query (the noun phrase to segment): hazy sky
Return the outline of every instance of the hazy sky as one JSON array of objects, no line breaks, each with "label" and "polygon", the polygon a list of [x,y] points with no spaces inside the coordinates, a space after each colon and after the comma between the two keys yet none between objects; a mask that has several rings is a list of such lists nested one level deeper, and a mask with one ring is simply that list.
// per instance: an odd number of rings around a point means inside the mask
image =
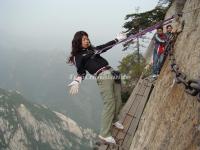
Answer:
[{"label": "hazy sky", "polygon": [[[158,1],[158,0],[95,0],[0,0],[0,16],[1,20],[0,27],[0,48],[12,49],[29,50],[50,50],[59,50],[66,51],[66,55],[71,51],[71,41],[75,32],[79,30],[84,30],[89,33],[91,42],[95,45],[102,44],[115,38],[116,34],[125,29],[121,28],[125,22],[124,18],[126,14],[134,13],[137,6],[139,6],[141,11],[149,10],[155,7]],[[122,54],[121,50],[121,46],[118,46],[104,55],[114,64],[120,59]],[[110,54],[114,51],[116,51],[113,56]]]}]

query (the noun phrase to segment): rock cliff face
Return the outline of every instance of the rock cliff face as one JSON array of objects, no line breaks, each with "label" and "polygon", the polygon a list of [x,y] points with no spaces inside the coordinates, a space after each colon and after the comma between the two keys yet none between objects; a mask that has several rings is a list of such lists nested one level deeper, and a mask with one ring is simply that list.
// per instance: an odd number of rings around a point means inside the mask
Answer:
[{"label": "rock cliff face", "polygon": [[90,129],[84,129],[78,126],[76,122],[62,114],[58,112],[51,111],[50,109],[45,106],[35,104],[31,104],[22,97],[19,92],[15,91],[6,91],[0,88],[0,150],[65,150],[70,149],[79,150],[77,149],[86,150],[91,149],[94,140],[97,135]]},{"label": "rock cliff face", "polygon": [[[197,98],[189,95],[184,92],[184,87],[181,85],[173,84],[173,75],[170,70],[169,64],[169,60],[167,59],[163,67],[160,75],[158,79],[155,84],[155,88],[154,88],[143,114],[136,133],[131,146],[130,150],[200,150],[200,104],[197,100]],[[182,33],[180,33],[175,44],[175,55],[176,59],[181,71],[185,73],[189,79],[200,79],[200,13],[200,9],[192,10],[196,8],[200,8],[200,0],[175,0],[165,16],[168,17],[174,14],[178,11],[183,10],[181,11],[186,12],[181,19],[185,21],[185,26]],[[177,26],[178,23],[172,25]]]}]

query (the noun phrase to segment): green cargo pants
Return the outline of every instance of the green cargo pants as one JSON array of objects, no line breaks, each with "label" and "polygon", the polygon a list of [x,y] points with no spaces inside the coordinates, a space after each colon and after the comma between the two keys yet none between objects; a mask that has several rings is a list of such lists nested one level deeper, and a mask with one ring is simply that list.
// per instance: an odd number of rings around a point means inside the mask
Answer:
[{"label": "green cargo pants", "polygon": [[108,70],[101,72],[97,78],[97,83],[99,87],[101,96],[102,96],[103,102],[103,110],[101,116],[101,124],[100,135],[104,137],[112,136],[111,135],[111,129],[112,123],[113,123],[119,120],[118,116],[121,108],[122,107],[121,92],[121,84],[115,83],[115,82],[111,73],[112,68]]}]

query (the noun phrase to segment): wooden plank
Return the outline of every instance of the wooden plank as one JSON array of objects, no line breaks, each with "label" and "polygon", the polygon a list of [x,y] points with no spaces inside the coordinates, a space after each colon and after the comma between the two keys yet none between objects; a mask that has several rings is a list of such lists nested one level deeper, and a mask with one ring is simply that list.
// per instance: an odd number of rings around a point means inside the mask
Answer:
[{"label": "wooden plank", "polygon": [[124,123],[123,121],[124,131],[123,129],[124,132],[128,131],[128,129],[131,123],[133,117],[131,117],[127,115],[125,118]]},{"label": "wooden plank", "polygon": [[129,113],[133,115],[134,114],[136,110],[135,110],[140,102],[147,87],[141,84],[140,90],[135,94],[136,96],[135,100],[131,107],[129,111]]},{"label": "wooden plank", "polygon": [[130,114],[135,115],[136,110],[141,101],[143,97],[141,96],[139,96],[137,95],[136,99],[133,104],[129,112]]},{"label": "wooden plank", "polygon": [[125,137],[127,133],[129,127],[133,118],[134,117],[132,117],[128,115],[127,114],[123,123],[124,127],[124,130],[118,130],[117,135],[115,137],[116,140],[121,139],[123,140],[119,140],[121,141],[117,144],[121,145],[122,144]]},{"label": "wooden plank", "polygon": [[148,98],[151,90],[151,87],[150,87],[146,89],[144,96],[141,103],[140,103],[138,107],[135,116],[136,114],[136,118],[134,118],[133,122],[130,127],[128,131],[128,133],[132,133],[133,134],[132,138],[129,138],[125,137],[124,141],[123,146],[126,145],[126,146],[130,146],[130,145],[132,141],[132,139],[134,135],[138,125],[143,111]]},{"label": "wooden plank", "polygon": [[[131,123],[131,121],[134,116],[126,115],[124,120],[122,124],[124,125],[124,130],[122,131],[127,131]],[[117,137],[118,132],[122,130],[120,130],[114,127],[112,127],[112,135],[113,137]]]},{"label": "wooden plank", "polygon": [[100,150],[107,150],[108,146],[109,145],[102,145],[97,149]]},{"label": "wooden plank", "polygon": [[116,144],[122,145],[124,139],[126,135],[126,132],[120,131],[119,131],[117,135],[116,139],[118,143]]},{"label": "wooden plank", "polygon": [[136,94],[140,89],[140,87],[136,87],[136,88],[132,94],[129,98],[126,103],[122,109],[122,117],[124,112],[125,113],[128,112],[131,106],[135,99],[136,95]]},{"label": "wooden plank", "polygon": [[132,125],[131,123],[131,128],[129,128],[128,132],[130,136],[126,136],[124,139],[122,146],[129,147],[130,147],[131,142],[130,144],[131,141],[132,143],[133,136],[135,133],[139,122],[139,118],[134,118]]},{"label": "wooden plank", "polygon": [[[128,112],[130,116],[131,114],[133,117],[134,114],[129,111],[132,109],[133,106],[134,108],[135,102],[137,105],[138,101],[138,97],[143,97],[135,94],[135,97],[131,104],[130,103],[129,109],[125,110],[124,111],[122,114],[121,118],[120,119],[121,122],[123,122],[125,118],[125,117],[127,114]],[[130,99],[130,101],[131,101],[131,100]]]},{"label": "wooden plank", "polygon": [[148,87],[149,87],[153,88],[153,84],[150,82],[148,82]]},{"label": "wooden plank", "polygon": [[134,117],[134,115],[129,113],[130,112],[127,113],[125,114],[131,117]]},{"label": "wooden plank", "polygon": [[134,89],[128,100],[124,106],[122,110],[123,112],[127,112],[129,110],[131,105],[135,98],[135,94],[138,93],[139,89],[140,90],[142,82],[144,81],[140,79],[138,82],[138,83]]},{"label": "wooden plank", "polygon": [[149,88],[146,88],[143,99],[142,100],[137,109],[136,114],[135,113],[136,118],[134,118],[134,119],[129,129],[128,128],[128,133],[131,133],[132,134],[131,138],[129,138],[125,137],[123,144],[123,146],[127,146],[130,147],[132,140],[134,136],[139,123],[141,117],[145,106],[147,102],[149,95],[151,91],[152,87],[147,87]]},{"label": "wooden plank", "polygon": [[117,150],[117,148],[112,146],[110,146],[109,145],[108,150]]},{"label": "wooden plank", "polygon": [[[136,99],[133,104],[131,108],[129,113],[132,114],[133,117],[129,116],[131,115],[126,115],[123,125],[124,125],[124,130],[122,131],[126,132],[125,136],[122,138],[127,139],[125,138],[130,137],[130,131],[128,134],[129,127],[130,129],[131,124],[135,117],[135,115],[134,117],[136,110],[137,112],[137,108],[140,103],[142,98],[144,97],[140,96],[137,95]],[[124,140],[123,141],[124,143]]]},{"label": "wooden plank", "polygon": [[[141,102],[138,107],[135,115],[136,119],[139,119],[136,121],[139,121],[143,112],[144,108],[146,103],[151,90],[150,86],[149,88],[147,88],[144,94],[144,96],[142,100],[141,101]],[[131,131],[131,126],[130,129]]]},{"label": "wooden plank", "polygon": [[113,127],[112,128],[112,136],[115,137],[117,136],[118,130],[117,128]]},{"label": "wooden plank", "polygon": [[[128,111],[129,111],[131,107],[133,102],[134,102],[136,95],[136,93],[140,90],[142,82],[144,81],[140,80],[133,91],[126,104],[125,105],[122,110],[123,114],[120,119],[120,120],[124,125],[125,126],[129,125],[128,126],[126,130],[127,130],[130,125],[130,120],[132,119],[128,119],[128,121],[126,116],[128,115],[132,117],[133,117],[133,115],[128,113]],[[119,131],[115,128],[112,128],[112,136],[115,137],[117,136],[118,132]]]},{"label": "wooden plank", "polygon": [[[124,150],[129,150],[130,148],[128,145],[124,144],[124,141],[123,144],[120,146],[123,147]],[[125,139],[129,139],[133,136],[128,135],[126,135]]]},{"label": "wooden plank", "polygon": [[143,95],[145,91],[145,90],[147,87],[148,86],[142,85],[138,93],[136,94]]},{"label": "wooden plank", "polygon": [[[125,137],[127,133],[125,132],[127,132],[130,125],[133,117],[129,116],[131,115],[126,115],[125,119],[123,123],[124,127],[124,130],[120,130],[114,127],[112,127],[111,131],[112,129],[112,135],[116,140],[117,141],[120,139],[124,139],[124,137]],[[124,140],[120,140],[120,143],[116,143],[120,145],[121,145],[123,141]]]},{"label": "wooden plank", "polygon": [[124,126],[124,130],[118,130],[117,135],[114,137],[117,139],[124,139],[124,138],[126,134],[126,132],[127,132],[132,120],[132,117],[128,116],[127,115],[123,124]]},{"label": "wooden plank", "polygon": [[117,146],[111,145],[109,145],[107,149],[110,150],[117,150]]},{"label": "wooden plank", "polygon": [[[136,94],[138,93],[135,93],[136,97],[134,101],[131,105],[131,107],[128,113],[126,113],[126,116],[125,114],[123,122],[124,128],[124,130],[123,130],[126,134],[124,134],[124,132],[122,137],[120,134],[115,137],[120,138],[125,138],[126,135],[128,131],[128,130],[130,127],[132,121],[135,116],[134,115],[138,106],[139,105],[141,100],[143,97],[139,95]],[[145,88],[144,86],[141,93],[145,90]],[[141,90],[140,86],[139,88],[139,92]]]},{"label": "wooden plank", "polygon": [[143,86],[144,86],[148,87],[149,85],[149,81],[145,80],[144,79]]}]

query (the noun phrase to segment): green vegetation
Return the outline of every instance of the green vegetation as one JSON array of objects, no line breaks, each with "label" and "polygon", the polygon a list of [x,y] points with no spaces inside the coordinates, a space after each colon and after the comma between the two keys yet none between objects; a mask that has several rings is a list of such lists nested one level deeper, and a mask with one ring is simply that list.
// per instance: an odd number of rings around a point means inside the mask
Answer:
[{"label": "green vegetation", "polygon": [[138,59],[137,52],[133,52],[122,59],[122,61],[120,61],[120,66],[119,64],[118,68],[122,75],[126,75],[128,78],[123,79],[122,98],[124,104],[127,100],[132,91],[141,75],[143,71],[145,64],[145,62],[143,57],[140,53],[140,61],[138,64]]},{"label": "green vegetation", "polygon": [[[160,0],[157,6],[153,9],[152,10],[140,13],[127,14],[125,18],[125,20],[130,20],[126,22],[125,22],[123,27],[126,29],[129,34],[134,34],[138,32],[140,30],[142,30],[153,25],[162,20],[163,20],[168,9],[171,4],[171,0],[165,1],[164,3],[164,0]],[[165,3],[169,4],[167,6],[163,6],[163,4],[167,4]]]}]

